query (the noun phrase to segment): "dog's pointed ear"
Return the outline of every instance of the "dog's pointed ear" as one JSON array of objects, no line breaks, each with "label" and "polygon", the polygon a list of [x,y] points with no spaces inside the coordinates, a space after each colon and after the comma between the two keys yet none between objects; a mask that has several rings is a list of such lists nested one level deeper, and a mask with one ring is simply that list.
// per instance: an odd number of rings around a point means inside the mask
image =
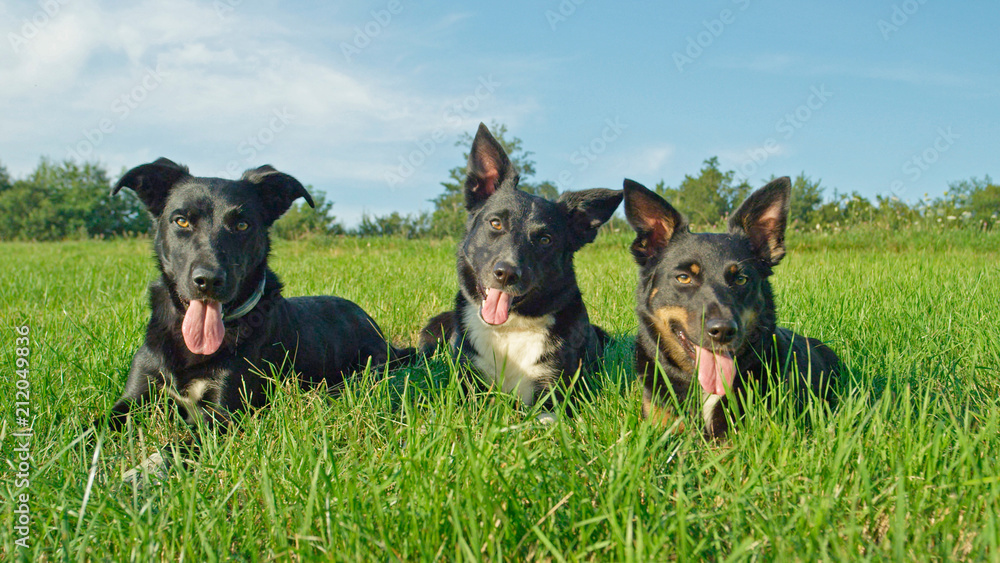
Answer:
[{"label": "dog's pointed ear", "polygon": [[188,168],[162,157],[153,162],[138,166],[128,171],[116,182],[111,191],[112,196],[116,195],[122,188],[126,187],[133,190],[151,214],[156,218],[162,214],[166,199],[170,189],[182,179],[190,176]]},{"label": "dog's pointed ear", "polygon": [[642,185],[629,179],[624,179],[625,214],[628,221],[638,235],[631,245],[631,251],[636,262],[641,265],[665,248],[675,234],[685,227],[683,215],[656,193]]},{"label": "dog's pointed ear", "polygon": [[480,123],[478,130],[470,151],[467,169],[467,176],[465,186],[465,196],[466,208],[471,211],[481,205],[500,188],[505,186],[516,187],[519,177],[519,173],[515,166],[511,163],[504,149],[489,131],[485,124]]},{"label": "dog's pointed ear", "polygon": [[729,231],[734,234],[745,234],[750,240],[755,251],[764,262],[772,266],[777,265],[785,254],[786,250],[784,239],[788,216],[791,186],[790,177],[782,177],[772,181],[749,196],[734,213],[729,220]]},{"label": "dog's pointed ear", "polygon": [[609,220],[621,202],[623,197],[622,191],[599,188],[567,192],[560,195],[556,202],[567,215],[574,236],[572,246],[574,251],[593,241],[596,237],[600,226]]},{"label": "dog's pointed ear", "polygon": [[291,207],[292,203],[301,196],[311,207],[315,208],[314,201],[303,185],[296,179],[290,175],[278,171],[269,165],[264,165],[254,169],[247,170],[240,179],[255,186],[264,204],[265,221],[268,226],[272,224]]}]

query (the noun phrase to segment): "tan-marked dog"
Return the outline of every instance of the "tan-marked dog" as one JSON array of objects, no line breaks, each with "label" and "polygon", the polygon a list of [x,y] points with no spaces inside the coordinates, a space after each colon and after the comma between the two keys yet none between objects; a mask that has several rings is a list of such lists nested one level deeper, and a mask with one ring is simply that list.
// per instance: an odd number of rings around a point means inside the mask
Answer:
[{"label": "tan-marked dog", "polygon": [[640,270],[636,309],[639,321],[636,349],[636,370],[644,384],[643,417],[680,432],[685,424],[676,409],[687,403],[689,394],[697,393],[705,437],[723,437],[729,429],[724,409],[727,403],[739,411],[750,384],[763,394],[780,379],[795,395],[800,407],[811,393],[831,402],[831,382],[836,379],[840,359],[824,343],[776,326],[777,317],[769,277],[785,253],[784,235],[787,222],[790,182],[786,176],[773,181],[749,196],[730,219],[728,233],[692,233],[680,213],[655,193],[630,179],[624,182],[626,218],[637,233],[631,249]]}]

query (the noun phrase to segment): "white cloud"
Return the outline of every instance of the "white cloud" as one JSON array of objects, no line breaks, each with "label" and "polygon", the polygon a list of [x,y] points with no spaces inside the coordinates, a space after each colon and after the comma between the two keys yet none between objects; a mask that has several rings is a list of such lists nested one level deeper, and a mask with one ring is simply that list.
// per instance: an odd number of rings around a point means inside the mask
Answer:
[{"label": "white cloud", "polygon": [[[345,62],[336,48],[316,53],[296,43],[294,33],[239,8],[223,17],[209,4],[160,0],[149,0],[134,5],[114,6],[83,0],[66,4],[16,53],[4,49],[0,55],[1,104],[19,109],[7,117],[0,140],[9,144],[31,131],[39,154],[66,157],[66,147],[93,141],[87,134],[109,119],[115,131],[101,135],[93,155],[140,156],[145,148],[119,145],[121,137],[139,138],[164,147],[180,143],[200,151],[215,151],[227,158],[244,139],[267,125],[273,111],[284,112],[295,117],[281,135],[291,144],[322,144],[330,153],[371,143],[397,145],[389,154],[402,152],[406,145],[445,127],[449,145],[458,133],[493,114],[518,117],[531,109],[528,102],[501,108],[492,94],[476,99],[478,78],[452,86],[459,96],[422,91],[409,85],[405,76],[385,75]],[[348,176],[373,178],[375,163],[345,157],[337,168]],[[29,9],[8,22],[9,32],[17,32],[18,22],[33,15]],[[459,25],[467,15],[457,13],[443,20],[442,26]],[[447,109],[473,100],[457,113]]]},{"label": "white cloud", "polygon": [[68,7],[51,17],[41,10],[7,19],[8,27],[2,31],[10,48],[0,49],[0,78],[5,86],[0,92],[2,98],[15,99],[34,96],[71,87],[82,72],[91,52],[103,43],[100,35],[91,30],[95,23],[94,15],[82,8],[72,11]]},{"label": "white cloud", "polygon": [[784,156],[788,154],[788,148],[784,145],[773,140],[773,138],[767,141],[756,145],[733,148],[728,148],[715,151],[712,153],[717,155],[720,160],[720,164],[724,166],[728,164],[732,167],[737,166],[746,162],[755,160],[760,161],[766,160],[773,157]]},{"label": "white cloud", "polygon": [[[4,108],[4,127],[0,129],[0,158],[14,177],[28,175],[42,156],[101,162],[114,177],[122,170],[164,156],[188,165],[195,175],[233,177],[254,166],[270,162],[338,200],[338,215],[352,222],[365,201],[401,209],[427,208],[427,200],[440,190],[439,182],[458,161],[461,150],[453,144],[461,133],[474,131],[479,121],[498,120],[515,129],[540,110],[535,99],[510,94],[522,90],[510,80],[529,81],[539,74],[539,62],[496,59],[482,66],[497,72],[465,75],[456,67],[446,81],[413,67],[400,71],[396,57],[374,56],[376,50],[406,52],[394,42],[421,42],[424,34],[380,34],[369,51],[347,62],[339,44],[352,39],[356,22],[318,23],[300,13],[261,11],[245,2],[220,15],[210,2],[150,0],[124,4],[84,0],[59,0],[67,3],[15,51],[0,47],[0,108]],[[0,37],[19,33],[23,21],[32,19],[39,5],[25,2],[13,14],[10,5],[0,7],[9,16],[0,22]],[[397,184],[390,186],[386,176],[416,152],[420,163]],[[458,12],[439,19],[437,29],[450,30],[464,26],[470,15]]]},{"label": "white cloud", "polygon": [[666,165],[675,153],[675,147],[668,144],[648,147],[639,152],[634,161],[641,167],[643,172],[648,175],[663,174]]},{"label": "white cloud", "polygon": [[748,181],[753,184],[768,177],[775,172],[775,163],[780,162],[786,162],[792,151],[787,145],[779,143],[773,139],[769,139],[762,143],[747,147],[733,149],[733,148],[716,151],[720,161],[720,167],[723,171],[734,170],[736,181]]}]

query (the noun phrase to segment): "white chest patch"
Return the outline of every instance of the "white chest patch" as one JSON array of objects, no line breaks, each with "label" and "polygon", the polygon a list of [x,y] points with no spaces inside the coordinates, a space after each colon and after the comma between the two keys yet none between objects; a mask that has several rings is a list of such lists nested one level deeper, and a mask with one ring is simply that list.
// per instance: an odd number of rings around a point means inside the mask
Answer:
[{"label": "white chest patch", "polygon": [[557,375],[552,367],[539,363],[550,339],[549,331],[555,322],[554,315],[535,318],[521,316],[512,312],[503,325],[491,326],[481,319],[477,308],[468,305],[463,312],[468,341],[466,345],[474,348],[472,356],[475,365],[491,383],[498,384],[504,392],[517,394],[528,407],[534,402],[536,389],[552,382]]},{"label": "white chest patch", "polygon": [[706,393],[704,389],[701,389],[701,398],[703,402],[701,405],[701,419],[706,423],[701,429],[706,430],[712,427],[712,419],[715,415],[715,410],[722,401],[722,395],[711,395]]},{"label": "white chest patch", "polygon": [[705,428],[709,427],[712,421],[715,409],[719,404],[723,397],[722,395],[709,394],[702,390],[703,403],[702,406],[702,414]]},{"label": "white chest patch", "polygon": [[183,394],[178,393],[171,384],[166,387],[167,392],[174,400],[183,405],[187,414],[187,421],[190,425],[195,423],[195,417],[201,417],[201,408],[200,403],[208,391],[215,388],[216,384],[206,379],[195,379],[188,384]]}]

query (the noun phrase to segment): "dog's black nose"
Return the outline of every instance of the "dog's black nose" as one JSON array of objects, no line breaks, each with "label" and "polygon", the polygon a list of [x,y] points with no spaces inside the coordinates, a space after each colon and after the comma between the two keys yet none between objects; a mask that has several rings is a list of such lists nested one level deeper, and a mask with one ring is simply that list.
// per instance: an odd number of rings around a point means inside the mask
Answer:
[{"label": "dog's black nose", "polygon": [[505,261],[500,261],[495,265],[493,273],[496,279],[504,286],[516,283],[521,276],[521,269],[516,267]]},{"label": "dog's black nose", "polygon": [[722,344],[727,344],[733,340],[737,333],[738,327],[735,321],[730,319],[711,319],[706,321],[705,330],[715,343]]},{"label": "dog's black nose", "polygon": [[211,269],[203,267],[196,267],[192,273],[192,278],[194,283],[198,290],[207,294],[214,294],[221,290],[226,281],[226,272],[220,269]]}]

